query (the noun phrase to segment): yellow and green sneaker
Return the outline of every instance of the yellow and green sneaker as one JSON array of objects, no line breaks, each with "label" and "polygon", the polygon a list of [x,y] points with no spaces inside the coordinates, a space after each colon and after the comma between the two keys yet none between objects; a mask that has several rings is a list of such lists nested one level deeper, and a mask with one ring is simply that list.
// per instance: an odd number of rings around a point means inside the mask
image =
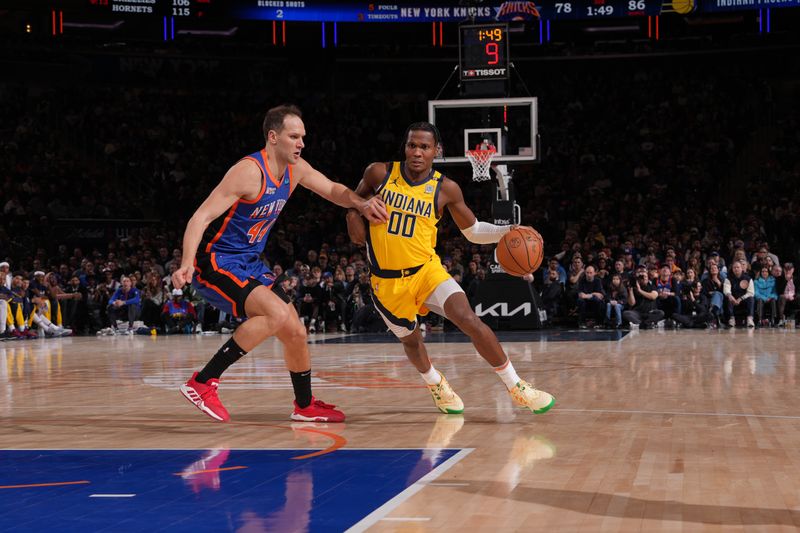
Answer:
[{"label": "yellow and green sneaker", "polygon": [[515,405],[527,408],[535,414],[541,414],[547,412],[555,403],[555,397],[546,392],[535,389],[531,384],[521,379],[509,392],[510,395]]},{"label": "yellow and green sneaker", "polygon": [[440,383],[435,385],[428,385],[436,406],[442,413],[449,414],[458,414],[463,413],[464,407],[463,401],[454,391],[442,373],[439,372],[441,379]]}]

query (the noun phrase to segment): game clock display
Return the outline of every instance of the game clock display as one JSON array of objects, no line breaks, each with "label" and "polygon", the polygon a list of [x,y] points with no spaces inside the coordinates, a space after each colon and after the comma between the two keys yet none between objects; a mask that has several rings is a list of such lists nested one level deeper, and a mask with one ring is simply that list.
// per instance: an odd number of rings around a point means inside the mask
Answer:
[{"label": "game clock display", "polygon": [[509,78],[508,63],[509,49],[508,28],[507,24],[484,24],[480,25],[466,25],[460,26],[460,43],[459,50],[460,80],[465,81],[490,80],[501,80]]},{"label": "game clock display", "polygon": [[660,14],[661,3],[649,0],[557,0],[542,8],[541,17],[548,19],[590,19],[613,18],[636,16],[651,16]]}]

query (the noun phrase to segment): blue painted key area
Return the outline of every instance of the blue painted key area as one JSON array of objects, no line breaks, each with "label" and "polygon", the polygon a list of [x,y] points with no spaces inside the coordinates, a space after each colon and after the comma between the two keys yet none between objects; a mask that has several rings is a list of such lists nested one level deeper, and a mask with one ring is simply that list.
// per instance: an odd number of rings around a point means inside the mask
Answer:
[{"label": "blue painted key area", "polygon": [[[354,525],[458,452],[454,450],[344,450],[306,459],[291,459],[306,454],[309,450],[82,450],[0,451],[0,531],[233,531],[243,528],[249,531],[343,531]],[[18,487],[22,485],[47,485],[56,483],[74,483],[61,485]]]}]

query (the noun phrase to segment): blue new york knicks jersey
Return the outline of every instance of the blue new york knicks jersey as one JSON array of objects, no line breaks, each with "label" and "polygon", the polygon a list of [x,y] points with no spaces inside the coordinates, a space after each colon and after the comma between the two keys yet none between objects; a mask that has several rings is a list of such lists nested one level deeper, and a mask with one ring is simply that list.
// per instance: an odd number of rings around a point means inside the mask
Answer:
[{"label": "blue new york knicks jersey", "polygon": [[253,254],[258,255],[263,251],[270,232],[291,193],[292,183],[291,166],[288,166],[284,174],[277,178],[272,176],[268,167],[266,149],[242,158],[253,160],[259,167],[262,174],[262,182],[260,194],[254,201],[240,199],[225,213],[210,223],[205,232],[198,250],[199,254]]}]

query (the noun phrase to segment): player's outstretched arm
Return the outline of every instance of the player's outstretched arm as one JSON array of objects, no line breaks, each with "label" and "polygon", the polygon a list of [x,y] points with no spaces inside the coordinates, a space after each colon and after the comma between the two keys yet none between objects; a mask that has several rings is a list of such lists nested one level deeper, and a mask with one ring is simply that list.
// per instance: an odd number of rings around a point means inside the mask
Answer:
[{"label": "player's outstretched arm", "polygon": [[499,242],[506,233],[515,228],[522,227],[535,231],[530,226],[506,225],[497,225],[487,222],[479,221],[472,211],[465,203],[462,190],[458,184],[448,178],[443,178],[442,188],[443,196],[442,207],[446,206],[463,235],[471,242],[478,244],[490,244]]},{"label": "player's outstretched arm", "polygon": [[372,222],[379,223],[385,222],[388,218],[385,206],[381,198],[375,197],[364,199],[343,184],[332,181],[301,158],[292,171],[297,178],[299,184],[328,200],[342,207],[358,209],[359,213]]},{"label": "player's outstretched arm", "polygon": [[226,174],[217,186],[195,212],[187,224],[183,239],[183,250],[181,266],[172,275],[173,284],[175,288],[180,288],[191,281],[194,269],[194,262],[197,250],[203,234],[209,224],[226,211],[240,198],[256,196],[261,187],[261,172],[256,164],[248,160],[242,160],[235,164]]},{"label": "player's outstretched arm", "polygon": [[[366,168],[362,179],[356,188],[355,193],[362,198],[367,199],[374,196],[375,192],[382,182],[387,172],[387,164],[383,163],[372,163]],[[355,209],[348,209],[346,217],[348,232],[349,237],[354,244],[360,245],[364,245],[366,241],[366,233],[367,229],[364,221],[360,213]]]}]

